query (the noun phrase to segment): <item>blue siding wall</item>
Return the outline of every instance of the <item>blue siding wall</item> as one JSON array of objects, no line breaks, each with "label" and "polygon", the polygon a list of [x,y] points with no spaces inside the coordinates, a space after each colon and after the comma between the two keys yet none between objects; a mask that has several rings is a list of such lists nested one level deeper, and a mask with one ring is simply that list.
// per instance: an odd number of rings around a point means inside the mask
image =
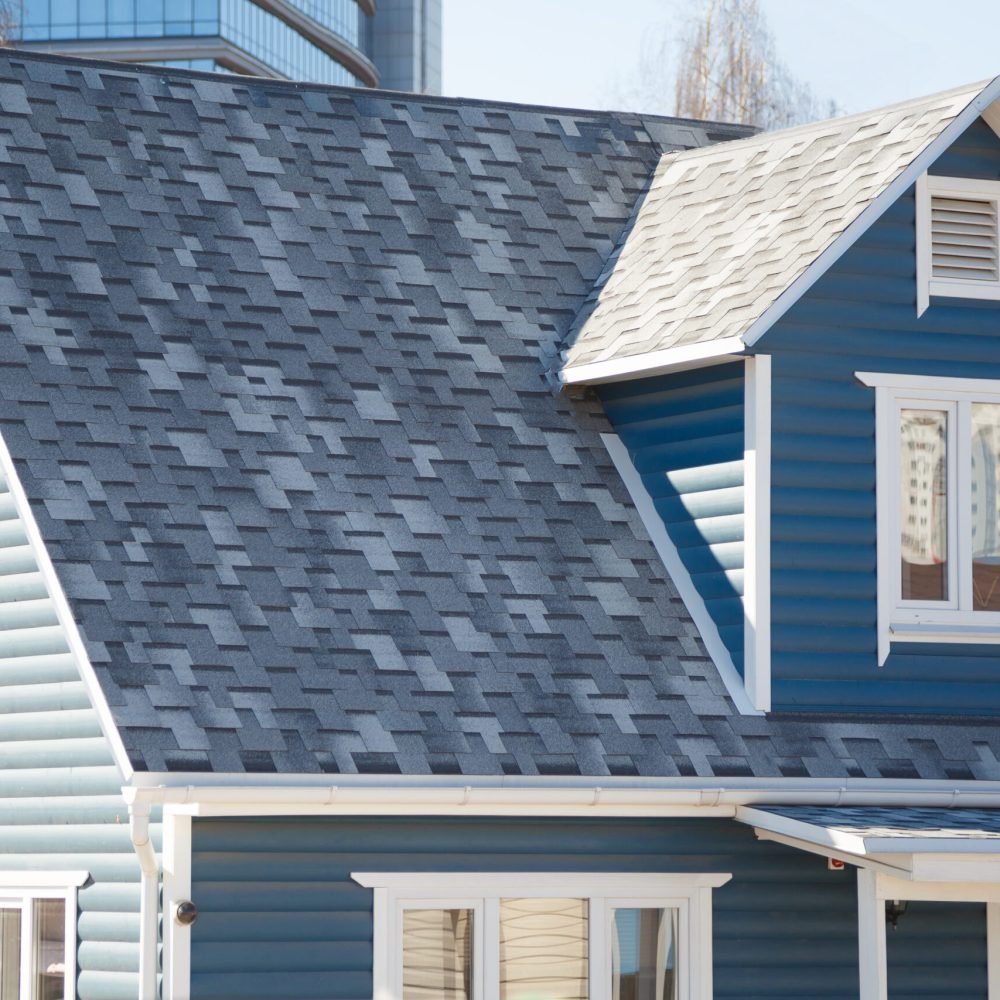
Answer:
[{"label": "blue siding wall", "polygon": [[[986,904],[966,904],[909,902],[895,929],[887,928],[888,1000],[945,1000],[955,996],[987,998],[987,969]],[[954,992],[957,976],[959,993]]]},{"label": "blue siding wall", "polygon": [[[721,820],[541,820],[366,818],[311,818],[262,820],[193,820],[193,896],[201,915],[192,930],[192,997],[198,1000],[245,998],[360,1000],[371,996],[371,892],[350,881],[350,871],[490,870],[531,871],[728,871],[734,880],[714,893],[715,997],[719,1000],[857,1000],[856,885],[853,871],[829,872],[823,859],[768,842],[758,842],[748,827]],[[985,969],[985,917],[981,907],[954,907],[963,917],[958,923],[935,922],[933,914],[900,926],[891,945],[894,968],[936,962],[947,974],[947,991],[904,991],[911,981],[900,971],[891,998],[982,1000]],[[943,971],[929,978],[940,984]],[[937,935],[932,949],[927,935]]]},{"label": "blue siding wall", "polygon": [[743,388],[744,367],[742,362],[708,369],[598,387],[608,418],[624,443],[654,503],[739,672],[743,670],[743,463],[744,441]]},{"label": "blue siding wall", "polygon": [[[903,196],[759,343],[759,350],[773,354],[772,485],[772,593],[773,695],[775,708],[961,714],[1000,714],[1000,646],[896,645],[883,668],[877,667],[874,391],[859,384],[853,374],[861,370],[1000,379],[1000,306],[995,303],[936,298],[922,318],[915,315],[914,193]],[[933,173],[995,179],[1000,178],[1000,140],[980,121],[939,159]]]},{"label": "blue siding wall", "polygon": [[79,892],[77,993],[80,1000],[134,999],[138,992],[139,868],[130,841],[127,809],[121,795],[122,782],[62,630],[5,480],[0,476],[0,871],[89,871],[92,880]]}]

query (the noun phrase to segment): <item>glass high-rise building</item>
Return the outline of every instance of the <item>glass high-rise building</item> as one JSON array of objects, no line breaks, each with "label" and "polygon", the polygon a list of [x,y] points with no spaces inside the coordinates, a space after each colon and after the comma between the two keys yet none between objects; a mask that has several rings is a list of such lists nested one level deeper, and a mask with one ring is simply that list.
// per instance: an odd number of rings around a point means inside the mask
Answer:
[{"label": "glass high-rise building", "polygon": [[14,23],[15,45],[57,53],[294,79],[331,84],[370,86],[435,93],[440,91],[441,59],[441,0],[8,0]]}]

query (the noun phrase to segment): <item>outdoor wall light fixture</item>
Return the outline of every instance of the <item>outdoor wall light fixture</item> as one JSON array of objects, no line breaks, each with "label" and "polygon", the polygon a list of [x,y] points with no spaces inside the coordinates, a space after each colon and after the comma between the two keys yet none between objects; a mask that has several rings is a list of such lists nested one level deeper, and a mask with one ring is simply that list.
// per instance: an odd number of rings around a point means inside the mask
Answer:
[{"label": "outdoor wall light fixture", "polygon": [[886,900],[885,905],[886,922],[891,926],[893,930],[897,929],[899,920],[905,912],[907,908],[907,900],[902,900],[895,899],[891,900]]},{"label": "outdoor wall light fixture", "polygon": [[197,906],[189,900],[180,902],[176,905],[174,915],[177,923],[183,926],[189,926],[193,924],[197,918],[198,914]]}]

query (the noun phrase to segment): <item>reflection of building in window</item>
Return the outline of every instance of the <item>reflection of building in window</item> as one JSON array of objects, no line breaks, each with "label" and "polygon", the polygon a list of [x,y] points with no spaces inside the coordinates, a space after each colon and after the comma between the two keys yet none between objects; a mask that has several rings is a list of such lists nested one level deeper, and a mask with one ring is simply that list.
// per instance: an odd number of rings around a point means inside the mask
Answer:
[{"label": "reflection of building in window", "polygon": [[947,597],[944,567],[947,560],[947,459],[946,449],[947,415],[945,411],[905,409],[901,411],[901,555],[903,567],[903,599],[943,600]]},{"label": "reflection of building in window", "polygon": [[971,471],[971,534],[973,569],[973,597],[975,610],[997,610],[1000,606],[1000,490],[998,486],[998,454],[1000,450],[1000,406],[994,404],[974,403],[971,408],[972,430]]}]

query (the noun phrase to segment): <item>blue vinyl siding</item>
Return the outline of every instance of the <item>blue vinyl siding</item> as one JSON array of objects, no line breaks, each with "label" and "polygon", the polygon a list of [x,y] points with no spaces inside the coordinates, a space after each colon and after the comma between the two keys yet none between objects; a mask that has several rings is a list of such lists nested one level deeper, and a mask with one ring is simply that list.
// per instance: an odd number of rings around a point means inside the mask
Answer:
[{"label": "blue vinyl siding", "polygon": [[79,891],[77,996],[82,1000],[133,1000],[138,993],[139,869],[130,841],[127,809],[121,795],[122,782],[62,630],[6,483],[0,478],[0,871],[89,871],[92,880]]},{"label": "blue vinyl siding", "polygon": [[[759,350],[772,354],[772,593],[773,697],[776,710],[881,711],[956,714],[1000,714],[1000,646],[896,644],[884,667],[877,667],[874,391],[856,382],[855,371],[876,371],[1000,379],[1000,307],[997,303],[936,297],[922,318],[915,315],[915,195],[911,188],[761,340]],[[1000,178],[1000,140],[980,121],[937,161],[933,173],[995,179]]]},{"label": "blue vinyl siding", "polygon": [[[857,1000],[856,885],[853,870],[829,872],[824,859],[756,839],[750,828],[724,820],[433,819],[393,818],[194,819],[192,895],[200,910],[192,932],[192,997],[198,1000],[245,998],[356,1000],[371,996],[372,931],[371,892],[350,881],[351,871],[722,871],[734,873],[733,881],[714,892],[715,997],[719,1000]],[[909,981],[896,967],[925,965],[933,958],[947,973],[947,990],[915,992],[892,988],[890,998],[982,1000],[985,971],[985,916],[982,907],[957,907],[937,924],[931,915],[900,925],[889,952],[895,975],[907,990]]]},{"label": "blue vinyl siding", "polygon": [[987,969],[986,904],[910,901],[896,928],[887,928],[888,1000],[946,1000],[952,996],[987,998]]},{"label": "blue vinyl siding", "polygon": [[673,542],[739,671],[743,670],[743,538],[744,366],[741,362],[690,372],[598,387],[608,418],[628,450]]}]

